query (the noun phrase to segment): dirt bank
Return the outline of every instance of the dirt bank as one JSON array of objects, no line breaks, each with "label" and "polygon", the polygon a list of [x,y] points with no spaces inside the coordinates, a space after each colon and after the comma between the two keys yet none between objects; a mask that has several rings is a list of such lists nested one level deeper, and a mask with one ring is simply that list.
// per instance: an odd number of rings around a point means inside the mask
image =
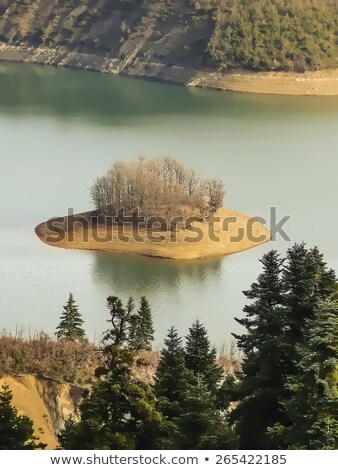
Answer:
[{"label": "dirt bank", "polygon": [[8,384],[13,394],[13,404],[21,414],[27,415],[33,421],[35,432],[42,442],[47,444],[47,449],[55,449],[58,444],[56,437],[56,433],[62,428],[64,421],[70,415],[77,417],[77,405],[84,390],[72,384],[61,384],[51,379],[36,376],[36,375],[23,374],[15,376],[11,375],[6,375],[0,379],[0,386],[3,384]]}]

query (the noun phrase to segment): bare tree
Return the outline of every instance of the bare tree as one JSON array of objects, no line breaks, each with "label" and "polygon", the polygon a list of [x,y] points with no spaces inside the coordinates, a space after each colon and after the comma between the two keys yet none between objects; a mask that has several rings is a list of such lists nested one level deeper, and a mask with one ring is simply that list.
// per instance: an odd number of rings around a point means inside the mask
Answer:
[{"label": "bare tree", "polygon": [[206,185],[206,189],[208,198],[208,204],[211,211],[216,211],[221,207],[222,207],[225,195],[225,189],[222,180],[214,178],[215,179],[208,180]]},{"label": "bare tree", "polygon": [[195,171],[196,170],[190,169],[187,172],[186,177],[187,187],[189,195],[190,195],[194,194],[200,182],[200,178]]},{"label": "bare tree", "polygon": [[222,204],[225,193],[223,183],[218,179],[204,181],[194,170],[185,168],[183,164],[177,160],[169,157],[147,160],[143,157],[139,157],[137,162],[128,163],[118,162],[113,165],[106,175],[96,179],[91,187],[90,192],[93,204],[101,215],[116,215],[120,209],[124,209],[125,213],[131,213],[137,209],[141,215],[146,217],[155,216],[162,216],[168,219],[179,215],[190,216],[202,214],[205,219],[209,210],[217,210]]}]

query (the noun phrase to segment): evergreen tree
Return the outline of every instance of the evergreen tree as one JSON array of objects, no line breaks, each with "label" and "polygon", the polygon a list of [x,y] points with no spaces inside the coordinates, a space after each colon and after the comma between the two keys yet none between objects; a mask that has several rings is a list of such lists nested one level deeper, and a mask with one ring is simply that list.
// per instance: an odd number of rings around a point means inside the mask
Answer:
[{"label": "evergreen tree", "polygon": [[302,342],[304,330],[309,322],[314,316],[314,311],[319,302],[332,298],[337,293],[336,276],[334,270],[328,269],[322,255],[317,248],[307,250],[304,243],[300,244],[295,244],[287,253],[287,264],[284,269],[283,276],[283,282],[285,291],[284,302],[288,312],[288,321],[289,327],[287,331],[288,341],[292,350],[290,353],[292,362],[297,361],[297,353],[294,345],[298,342]]},{"label": "evergreen tree", "polygon": [[[263,272],[245,295],[253,302],[245,307],[246,318],[237,321],[247,329],[247,334],[236,336],[239,348],[244,352],[242,376],[238,398],[241,402],[232,414],[232,418],[236,423],[236,427],[239,434],[242,448],[255,449],[261,448],[266,449],[287,448],[286,433],[276,432],[277,427],[288,428],[293,425],[292,416],[287,413],[283,404],[292,399],[293,395],[292,387],[288,387],[286,383],[293,383],[292,376],[297,381],[298,365],[301,360],[300,351],[304,344],[306,331],[316,315],[316,309],[321,302],[328,301],[336,296],[336,278],[333,270],[329,270],[317,248],[309,250],[303,244],[295,244],[287,253],[285,264],[274,251],[263,257]],[[275,430],[269,432],[269,427]]]},{"label": "evergreen tree", "polygon": [[154,339],[154,332],[152,316],[151,309],[147,300],[146,297],[142,296],[140,306],[137,312],[137,314],[133,315],[130,331],[129,338],[130,344],[134,349],[139,350],[152,350],[152,343]]},{"label": "evergreen tree", "polygon": [[17,410],[12,404],[12,393],[7,385],[3,385],[0,394],[0,450],[25,450],[44,449],[47,444],[40,443],[38,438],[34,434],[33,422],[26,416],[19,415]]},{"label": "evergreen tree", "polygon": [[104,333],[104,342],[119,347],[124,347],[126,348],[130,346],[130,333],[133,323],[134,302],[131,296],[128,300],[126,308],[124,308],[121,299],[115,296],[111,296],[107,298],[107,307],[110,313],[110,317],[108,321],[112,326]]},{"label": "evergreen tree", "polygon": [[205,326],[198,320],[196,320],[191,327],[186,338],[185,355],[185,361],[187,368],[203,379],[204,382],[210,391],[215,394],[219,387],[223,374],[222,368],[217,364],[216,349],[210,347],[210,343]]},{"label": "evergreen tree", "polygon": [[70,293],[67,303],[63,308],[64,310],[60,317],[60,322],[56,330],[56,335],[57,339],[64,339],[73,341],[84,340],[85,338],[85,332],[82,327],[83,323],[84,323],[78,310],[78,307],[75,302],[72,293]]},{"label": "evergreen tree", "polygon": [[156,373],[155,388],[155,392],[159,402],[160,409],[165,416],[171,419],[180,415],[184,399],[184,394],[188,385],[193,379],[193,373],[186,368],[184,354],[184,350],[182,346],[182,341],[178,334],[177,330],[173,327],[171,327],[165,340],[165,347],[161,353],[161,358]]},{"label": "evergreen tree", "polygon": [[259,276],[257,282],[253,283],[250,290],[244,292],[245,296],[252,302],[244,307],[246,317],[242,319],[236,319],[239,324],[246,327],[247,332],[242,335],[234,335],[237,340],[239,349],[243,350],[244,356],[242,366],[242,374],[237,399],[239,403],[232,413],[231,418],[236,424],[236,430],[240,438],[240,447],[246,449],[265,449],[274,448],[267,434],[267,428],[277,422],[289,423],[278,401],[284,386],[284,365],[285,357],[284,353],[285,345],[284,337],[285,325],[285,312],[281,305],[284,290],[281,278],[281,274],[284,260],[274,250],[262,257],[263,271]]},{"label": "evergreen tree", "polygon": [[134,378],[131,371],[134,361],[134,356],[128,341],[128,336],[134,308],[132,299],[129,299],[126,309],[118,297],[108,297],[108,304],[111,327],[105,334],[103,341],[104,365],[98,369],[96,374],[98,379],[91,390],[80,405],[81,421],[76,424],[72,421],[68,422],[64,430],[59,437],[60,445],[65,449],[154,449],[162,436],[165,422],[162,415],[157,409],[157,404],[151,386]]},{"label": "evergreen tree", "polygon": [[65,422],[63,429],[57,434],[57,438],[59,442],[60,449],[65,449],[67,450],[76,449],[78,445],[78,424],[75,420],[71,414]]},{"label": "evergreen tree", "polygon": [[338,355],[338,301],[325,301],[315,307],[314,317],[308,324],[303,344],[297,348],[299,358],[296,368],[296,374],[288,377],[287,386],[291,393],[290,398],[284,402],[285,410],[292,424],[289,428],[277,423],[270,431],[272,436],[276,435],[287,443],[288,449],[333,450],[338,448],[338,382],[337,377]]},{"label": "evergreen tree", "polygon": [[182,409],[179,417],[173,420],[179,431],[176,435],[176,439],[173,446],[176,449],[189,450],[216,450],[235,449],[237,445],[235,435],[225,421],[225,419],[222,415],[216,408],[215,398],[201,379],[198,376],[195,383],[188,384],[184,394],[184,399]]}]

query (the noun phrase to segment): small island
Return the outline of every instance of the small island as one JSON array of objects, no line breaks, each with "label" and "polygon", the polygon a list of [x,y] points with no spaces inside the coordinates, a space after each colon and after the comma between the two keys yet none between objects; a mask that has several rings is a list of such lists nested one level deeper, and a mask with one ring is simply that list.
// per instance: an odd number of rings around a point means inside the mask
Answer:
[{"label": "small island", "polygon": [[40,240],[49,245],[61,248],[71,249],[94,250],[179,260],[189,260],[227,255],[246,250],[271,240],[271,233],[255,218],[223,207],[225,192],[224,183],[217,178],[205,179],[196,173],[194,169],[187,168],[176,159],[168,157],[148,160],[141,156],[136,163],[117,162],[108,170],[107,174],[95,180],[90,191],[95,210],[75,215],[71,212],[65,216],[51,219],[38,225],[35,231]]}]

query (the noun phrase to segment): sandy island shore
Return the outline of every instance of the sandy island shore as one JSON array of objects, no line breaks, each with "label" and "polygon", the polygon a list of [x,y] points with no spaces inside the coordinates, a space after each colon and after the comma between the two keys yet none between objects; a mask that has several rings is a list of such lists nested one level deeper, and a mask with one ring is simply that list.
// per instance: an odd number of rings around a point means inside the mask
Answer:
[{"label": "sandy island shore", "polygon": [[[93,213],[89,212],[74,216],[72,223],[68,217],[54,219],[52,228],[50,221],[41,223],[36,227],[35,231],[40,240],[49,245],[67,249],[94,250],[179,260],[189,260],[227,255],[246,250],[267,242],[271,239],[271,234],[262,224],[250,216],[229,209],[221,208],[216,214],[217,220],[212,222],[210,218],[203,222],[194,222],[191,229],[181,230],[177,232],[150,232],[140,228],[137,232],[129,226],[121,227],[108,228],[101,225],[92,225],[91,220]],[[82,217],[88,224],[75,223],[78,217]]]}]

